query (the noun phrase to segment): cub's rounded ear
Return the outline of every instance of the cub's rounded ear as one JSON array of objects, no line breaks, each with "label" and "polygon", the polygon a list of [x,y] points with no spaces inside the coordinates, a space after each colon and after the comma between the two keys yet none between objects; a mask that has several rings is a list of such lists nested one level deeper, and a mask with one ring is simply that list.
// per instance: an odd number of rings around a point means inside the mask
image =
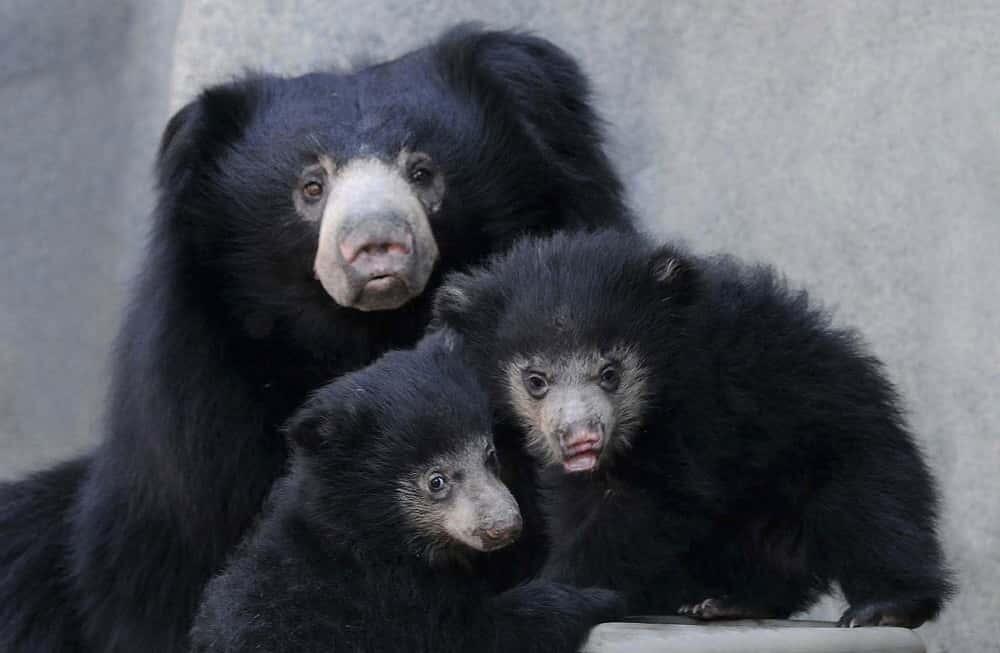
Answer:
[{"label": "cub's rounded ear", "polygon": [[435,293],[431,328],[436,330],[446,328],[453,330],[458,333],[464,332],[475,324],[480,301],[476,286],[476,279],[472,274],[458,272],[450,274],[444,281],[443,285]]},{"label": "cub's rounded ear", "polygon": [[291,445],[310,451],[318,450],[324,441],[330,438],[335,424],[341,425],[351,412],[352,394],[345,391],[343,384],[335,381],[314,392],[284,425],[282,430]]},{"label": "cub's rounded ear", "polygon": [[352,434],[367,434],[371,432],[366,406],[371,398],[368,392],[357,384],[345,379],[337,379],[313,393],[285,424],[281,429],[292,447],[312,452],[325,447],[349,447],[357,445]]},{"label": "cub's rounded ear", "polygon": [[324,433],[330,416],[318,403],[315,398],[311,399],[286,422],[282,430],[293,448],[299,448],[309,451],[316,451],[324,440]]},{"label": "cub's rounded ear", "polygon": [[671,302],[681,305],[690,304],[696,298],[699,275],[695,262],[677,249],[667,244],[656,249],[650,257],[648,265],[649,272],[655,283],[666,290]]}]

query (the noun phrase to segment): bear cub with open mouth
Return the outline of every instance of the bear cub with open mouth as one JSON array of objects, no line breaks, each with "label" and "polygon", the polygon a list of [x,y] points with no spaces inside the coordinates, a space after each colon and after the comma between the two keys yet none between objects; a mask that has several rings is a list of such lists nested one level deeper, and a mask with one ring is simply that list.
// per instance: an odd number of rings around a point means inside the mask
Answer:
[{"label": "bear cub with open mouth", "polygon": [[609,232],[524,240],[479,270],[451,276],[437,296],[437,323],[461,332],[471,362],[490,385],[500,412],[498,429],[514,423],[542,471],[538,482],[549,541],[543,577],[584,586],[605,586],[624,592],[632,614],[678,612],[705,619],[785,617],[807,607],[836,580],[849,603],[840,625],[918,625],[935,616],[952,589],[935,529],[938,502],[934,481],[902,417],[899,401],[881,366],[853,332],[832,326],[828,316],[766,266],[744,266],[727,257],[697,258],[669,246],[657,247],[641,237]]},{"label": "bear cub with open mouth", "polygon": [[517,502],[498,477],[498,463],[491,435],[491,414],[487,396],[463,362],[460,343],[452,332],[429,335],[414,350],[390,352],[369,367],[343,377],[317,392],[292,420],[287,431],[295,449],[289,475],[277,484],[265,517],[222,574],[209,584],[192,634],[195,651],[575,651],[592,626],[622,614],[622,600],[615,591],[579,588],[539,579],[498,595],[472,564],[477,552],[497,550],[516,540],[523,526]]}]

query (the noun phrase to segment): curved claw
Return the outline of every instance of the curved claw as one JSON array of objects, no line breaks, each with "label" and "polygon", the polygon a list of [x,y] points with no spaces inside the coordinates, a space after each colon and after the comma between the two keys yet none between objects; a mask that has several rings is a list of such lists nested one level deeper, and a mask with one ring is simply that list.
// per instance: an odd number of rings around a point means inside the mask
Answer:
[{"label": "curved claw", "polygon": [[903,600],[865,603],[848,608],[838,621],[838,626],[848,628],[879,626],[914,628],[918,627],[928,619],[933,617],[936,610],[930,602],[910,601]]}]

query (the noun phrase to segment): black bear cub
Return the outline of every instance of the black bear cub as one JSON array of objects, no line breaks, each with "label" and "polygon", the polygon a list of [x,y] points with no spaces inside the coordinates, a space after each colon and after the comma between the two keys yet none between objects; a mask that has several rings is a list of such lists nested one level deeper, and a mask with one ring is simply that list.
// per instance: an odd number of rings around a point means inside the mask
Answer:
[{"label": "black bear cub", "polygon": [[783,617],[806,608],[836,580],[849,603],[840,625],[918,625],[935,616],[951,589],[936,531],[937,498],[933,479],[901,416],[899,402],[880,365],[852,332],[836,328],[803,292],[791,290],[771,268],[743,266],[729,258],[695,258],[669,246],[657,247],[639,236],[601,233],[526,240],[476,272],[453,275],[437,297],[437,321],[462,333],[469,359],[491,383],[504,420],[518,424],[526,446],[543,466],[540,493],[550,541],[543,577],[584,586],[598,585],[624,591],[632,613],[679,612],[703,619]]},{"label": "black bear cub", "polygon": [[620,615],[623,603],[615,591],[577,588],[541,579],[498,594],[490,591],[471,563],[476,552],[502,548],[520,535],[521,519],[517,503],[498,477],[488,398],[465,363],[454,333],[428,335],[414,350],[391,352],[369,367],[345,376],[321,390],[293,417],[288,429],[295,450],[289,475],[276,486],[267,514],[221,575],[209,583],[192,634],[195,651],[574,651],[591,626]]}]

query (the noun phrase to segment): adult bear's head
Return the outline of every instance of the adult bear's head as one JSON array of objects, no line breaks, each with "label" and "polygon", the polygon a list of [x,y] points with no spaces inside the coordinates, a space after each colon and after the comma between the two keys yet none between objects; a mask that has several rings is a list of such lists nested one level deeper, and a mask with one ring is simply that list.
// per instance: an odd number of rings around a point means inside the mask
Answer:
[{"label": "adult bear's head", "polygon": [[208,89],[170,119],[160,149],[161,227],[155,236],[182,248],[180,260],[199,269],[196,279],[212,279],[214,293],[243,318],[251,332],[266,333],[278,319],[321,324],[332,310],[383,311],[410,305],[446,271],[478,260],[523,233],[608,224],[608,216],[624,216],[620,184],[603,151],[597,118],[589,105],[586,81],[571,58],[547,41],[527,35],[459,27],[429,46],[392,61],[347,73],[316,73],[294,78],[256,76]]}]

